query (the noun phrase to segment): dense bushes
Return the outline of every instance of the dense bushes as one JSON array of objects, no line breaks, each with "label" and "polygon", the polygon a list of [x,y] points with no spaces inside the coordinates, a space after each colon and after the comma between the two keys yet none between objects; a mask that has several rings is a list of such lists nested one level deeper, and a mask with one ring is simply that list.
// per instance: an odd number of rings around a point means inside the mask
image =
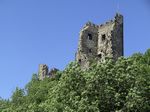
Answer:
[{"label": "dense bushes", "polygon": [[79,66],[75,63],[69,64],[64,71],[59,71],[54,78],[49,79],[47,78],[42,81],[39,81],[36,74],[34,74],[31,81],[27,85],[24,89],[15,88],[17,89],[13,94],[10,101],[0,99],[0,111],[5,112],[111,112],[109,111],[116,112],[150,112],[150,50],[146,50],[148,51],[144,54],[137,53],[128,58],[121,57],[115,62],[111,60],[107,60],[103,63],[99,64],[95,63],[92,64],[89,70],[85,71],[81,71]]}]

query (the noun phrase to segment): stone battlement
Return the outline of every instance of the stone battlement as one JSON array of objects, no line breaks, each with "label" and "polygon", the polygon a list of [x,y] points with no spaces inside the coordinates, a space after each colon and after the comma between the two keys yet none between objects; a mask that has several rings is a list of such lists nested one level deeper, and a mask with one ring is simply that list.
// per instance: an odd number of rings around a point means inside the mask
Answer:
[{"label": "stone battlement", "polygon": [[98,28],[99,26],[89,21],[90,22],[88,22],[84,25],[84,29],[86,27],[93,27]]}]

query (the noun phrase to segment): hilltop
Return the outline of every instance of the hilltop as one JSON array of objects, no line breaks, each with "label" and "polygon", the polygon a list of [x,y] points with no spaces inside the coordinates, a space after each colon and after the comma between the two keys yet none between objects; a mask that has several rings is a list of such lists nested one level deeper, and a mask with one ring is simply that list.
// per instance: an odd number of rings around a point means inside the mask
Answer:
[{"label": "hilltop", "polygon": [[63,71],[58,71],[54,77],[50,78],[45,78],[43,81],[39,80],[37,74],[34,74],[31,81],[27,84],[25,88],[23,89],[16,88],[16,89],[12,96],[10,100],[0,100],[0,111],[3,112],[86,112],[111,112],[109,111],[116,112],[146,112],[150,111],[150,78],[150,49],[143,54],[139,53],[127,58],[121,57],[116,61],[111,60],[113,59],[108,59],[104,62],[100,64],[93,62],[88,70],[85,71],[81,70],[80,66],[75,62],[70,63]]}]

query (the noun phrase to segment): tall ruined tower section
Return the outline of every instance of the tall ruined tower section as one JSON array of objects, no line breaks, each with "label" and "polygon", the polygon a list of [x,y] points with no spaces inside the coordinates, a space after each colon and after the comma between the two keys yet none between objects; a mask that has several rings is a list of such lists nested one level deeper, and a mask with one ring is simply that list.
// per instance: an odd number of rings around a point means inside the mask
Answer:
[{"label": "tall ruined tower section", "polygon": [[123,16],[117,13],[114,19],[105,23],[106,24],[96,25],[90,22],[86,23],[82,30],[81,29],[80,34],[78,48],[76,55],[76,61],[81,65],[81,69],[86,69],[89,67],[90,61],[94,59],[98,61],[98,62],[102,62],[103,61],[108,57],[114,59],[115,61],[118,57],[123,56]]},{"label": "tall ruined tower section", "polygon": [[41,64],[39,65],[39,69],[38,74],[39,80],[43,80],[44,78],[48,76],[48,66],[45,64]]}]

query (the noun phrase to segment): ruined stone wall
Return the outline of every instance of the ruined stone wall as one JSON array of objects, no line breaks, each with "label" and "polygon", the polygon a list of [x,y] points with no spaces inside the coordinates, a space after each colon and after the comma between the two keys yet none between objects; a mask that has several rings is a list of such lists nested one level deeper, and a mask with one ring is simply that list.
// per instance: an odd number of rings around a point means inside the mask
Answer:
[{"label": "ruined stone wall", "polygon": [[112,58],[116,60],[118,57],[123,56],[123,16],[117,13],[114,19],[109,21],[104,24],[98,25],[96,25],[90,22],[86,23],[86,24],[80,32],[78,50],[76,54],[76,61],[80,64],[82,69],[87,69],[89,66],[90,60],[95,59],[100,62],[104,60],[105,60],[106,57],[108,57]]},{"label": "ruined stone wall", "polygon": [[56,68],[52,68],[49,70],[48,66],[45,64],[41,64],[39,65],[38,78],[40,80],[42,80],[47,77],[51,78],[52,76],[54,78],[56,73],[58,72],[56,71],[60,71]]},{"label": "ruined stone wall", "polygon": [[115,22],[111,21],[109,22],[108,22],[104,25],[100,25],[98,32],[98,52],[97,50],[98,58],[101,60],[105,60],[106,57],[113,57],[112,54],[113,50],[112,52],[112,32],[114,27],[114,23]]},{"label": "ruined stone wall", "polygon": [[115,60],[119,57],[124,55],[123,40],[123,16],[118,14],[115,16],[114,24],[115,23],[114,29],[112,33],[112,44],[113,46],[112,45],[113,53],[113,57]]},{"label": "ruined stone wall", "polygon": [[98,26],[94,24],[93,24],[90,22],[88,22],[81,31],[80,34],[79,45],[76,57],[76,61],[80,63],[82,68],[87,68],[89,65],[89,60],[93,59],[97,54],[97,47],[98,31]]}]

